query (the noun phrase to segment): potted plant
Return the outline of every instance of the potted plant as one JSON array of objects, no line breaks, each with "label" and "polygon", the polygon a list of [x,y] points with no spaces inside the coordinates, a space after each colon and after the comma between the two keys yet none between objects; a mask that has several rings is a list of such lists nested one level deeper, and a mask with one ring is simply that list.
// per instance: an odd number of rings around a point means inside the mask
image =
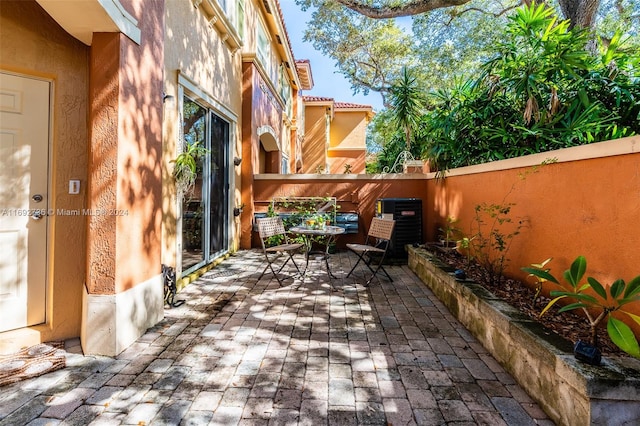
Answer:
[{"label": "potted plant", "polygon": [[630,327],[622,321],[614,317],[612,313],[616,312],[625,314],[640,325],[640,317],[622,309],[627,305],[640,301],[640,276],[635,277],[627,283],[622,279],[617,279],[607,288],[593,277],[587,277],[586,283],[581,283],[586,271],[587,263],[584,256],[579,256],[572,264],[569,270],[565,271],[563,277],[570,287],[562,286],[554,276],[545,267],[546,261],[534,266],[521,269],[540,279],[548,281],[561,286],[563,290],[554,290],[549,293],[553,299],[545,306],[540,315],[544,315],[557,301],[567,298],[574,299],[574,301],[562,307],[558,312],[565,312],[581,308],[589,322],[591,342],[575,342],[574,353],[577,359],[599,366],[600,360],[596,329],[607,318],[607,332],[613,343],[625,352],[636,358],[640,358],[640,347],[637,339]]},{"label": "potted plant", "polygon": [[177,189],[179,194],[186,194],[194,185],[197,177],[198,167],[198,160],[203,156],[207,154],[208,150],[200,145],[200,142],[196,142],[191,144],[185,142],[185,150],[178,155],[173,161],[174,165],[173,175],[175,180]]}]

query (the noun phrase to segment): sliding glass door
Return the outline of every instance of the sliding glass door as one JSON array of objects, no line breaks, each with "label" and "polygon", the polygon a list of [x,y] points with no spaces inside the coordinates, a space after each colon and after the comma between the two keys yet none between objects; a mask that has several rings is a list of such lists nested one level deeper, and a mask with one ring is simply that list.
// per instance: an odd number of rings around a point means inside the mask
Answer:
[{"label": "sliding glass door", "polygon": [[229,123],[210,112],[211,136],[210,153],[209,158],[211,166],[209,172],[209,215],[209,244],[208,249],[210,259],[215,258],[228,250],[229,232],[228,222],[229,209]]},{"label": "sliding glass door", "polygon": [[229,130],[229,123],[217,115],[210,109],[185,96],[183,100],[183,112],[184,150],[195,143],[206,149],[205,154],[199,157],[197,164],[197,176],[194,184],[184,195],[182,201],[182,266],[183,274],[196,269],[228,251],[229,231],[229,174],[230,168],[229,147],[230,143]]}]

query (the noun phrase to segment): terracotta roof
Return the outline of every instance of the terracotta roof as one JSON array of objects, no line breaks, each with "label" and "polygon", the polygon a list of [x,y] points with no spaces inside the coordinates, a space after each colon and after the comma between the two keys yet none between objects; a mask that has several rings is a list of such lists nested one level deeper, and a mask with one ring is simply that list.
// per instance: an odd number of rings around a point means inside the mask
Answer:
[{"label": "terracotta roof", "polygon": [[340,102],[336,101],[332,98],[328,97],[314,96],[306,95],[302,97],[304,102],[312,102],[331,103],[333,108],[337,110],[366,110],[372,113],[374,108],[370,105],[352,103],[348,102]]},{"label": "terracotta roof", "polygon": [[360,104],[345,102],[335,102],[335,108],[340,109],[372,109],[371,105]]},{"label": "terracotta roof", "polygon": [[335,100],[332,98],[328,97],[312,96],[306,95],[304,96],[303,97],[303,101],[308,102],[332,102]]},{"label": "terracotta roof", "polygon": [[287,41],[287,44],[289,52],[294,60],[295,62],[295,57],[291,44],[290,39],[287,28],[285,22],[284,16],[280,5],[279,0],[275,0],[275,4],[277,8],[278,15],[282,24],[282,29],[283,27],[285,37]]}]

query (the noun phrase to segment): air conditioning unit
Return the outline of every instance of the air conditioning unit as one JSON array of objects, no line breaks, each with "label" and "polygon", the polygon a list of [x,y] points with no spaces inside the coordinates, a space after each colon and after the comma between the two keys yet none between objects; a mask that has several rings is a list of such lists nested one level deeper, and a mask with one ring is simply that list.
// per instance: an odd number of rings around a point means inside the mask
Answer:
[{"label": "air conditioning unit", "polygon": [[378,217],[394,219],[396,221],[393,235],[387,256],[388,260],[403,260],[408,258],[408,254],[405,249],[405,245],[411,245],[415,243],[422,244],[423,240],[422,231],[422,200],[417,198],[386,198],[377,200],[375,215]]}]

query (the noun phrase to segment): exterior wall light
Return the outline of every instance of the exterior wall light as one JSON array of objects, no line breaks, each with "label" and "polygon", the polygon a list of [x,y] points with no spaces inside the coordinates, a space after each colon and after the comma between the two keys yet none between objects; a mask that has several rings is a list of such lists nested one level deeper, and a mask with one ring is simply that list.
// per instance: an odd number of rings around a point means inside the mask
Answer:
[{"label": "exterior wall light", "polygon": [[173,95],[168,95],[170,94],[163,93],[163,95],[162,99],[163,103],[164,103],[168,101],[173,101],[174,97]]}]

